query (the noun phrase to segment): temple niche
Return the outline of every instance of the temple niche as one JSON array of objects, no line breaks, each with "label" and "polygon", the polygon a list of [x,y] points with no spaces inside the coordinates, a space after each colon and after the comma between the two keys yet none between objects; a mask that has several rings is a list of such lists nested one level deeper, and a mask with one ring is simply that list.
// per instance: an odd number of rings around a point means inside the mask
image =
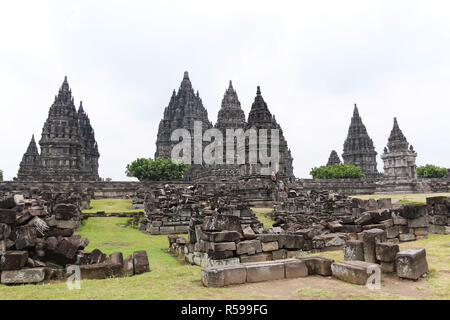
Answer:
[{"label": "temple niche", "polygon": [[389,137],[387,147],[384,148],[384,152],[381,156],[384,163],[384,176],[388,178],[400,178],[415,179],[417,178],[416,167],[416,160],[417,154],[414,150],[412,145],[409,145],[408,141],[399,127],[396,117],[394,119],[394,125]]},{"label": "temple niche", "polygon": [[377,153],[372,140],[369,136],[360,116],[357,107],[355,103],[353,115],[349,128],[347,137],[344,144],[344,151],[342,155],[344,164],[351,164],[360,167],[367,178],[374,178],[378,176],[376,157]]},{"label": "temple niche", "polygon": [[90,123],[89,118],[83,109],[82,102],[77,112],[74,102],[74,100],[66,76],[54,102],[49,110],[48,117],[43,127],[40,141],[39,142],[41,151],[40,155],[37,149],[36,143],[33,137],[23,157],[16,180],[23,181],[96,181],[100,180],[98,173],[98,163],[99,155],[97,143],[95,139],[94,131]]}]

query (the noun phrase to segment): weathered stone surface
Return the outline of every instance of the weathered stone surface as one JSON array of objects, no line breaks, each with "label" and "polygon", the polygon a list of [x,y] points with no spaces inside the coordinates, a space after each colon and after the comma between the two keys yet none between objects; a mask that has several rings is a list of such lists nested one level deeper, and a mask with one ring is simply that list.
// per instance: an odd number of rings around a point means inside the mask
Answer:
[{"label": "weathered stone surface", "polygon": [[110,263],[115,264],[119,264],[119,265],[123,266],[124,263],[123,256],[122,252],[114,252],[110,254],[109,259],[108,259]]},{"label": "weathered stone surface", "polygon": [[305,262],[300,260],[295,260],[293,261],[286,261],[285,264],[285,277],[288,278],[295,278],[304,277],[308,276],[308,270]]},{"label": "weathered stone surface", "polygon": [[200,239],[205,241],[214,242],[234,242],[239,241],[240,237],[240,233],[236,231],[222,231],[220,232],[204,232],[200,233]]},{"label": "weathered stone surface", "polygon": [[376,243],[383,242],[385,242],[387,238],[386,237],[386,233],[384,230],[378,229],[373,229],[369,230],[363,231],[363,236],[364,256],[364,260],[367,262],[374,263],[377,261],[376,258]]},{"label": "weathered stone surface", "polygon": [[147,253],[144,249],[140,251],[136,251],[133,253],[134,273],[137,274],[148,272],[150,271],[149,261],[148,260]]},{"label": "weathered stone surface", "polygon": [[222,267],[224,275],[224,285],[226,286],[231,285],[242,284],[246,282],[247,276],[247,270],[245,266],[239,265],[233,265],[231,266],[226,266]]},{"label": "weathered stone surface", "polygon": [[256,237],[255,233],[252,228],[248,226],[249,227],[244,228],[243,231],[244,238],[248,240],[255,239]]},{"label": "weathered stone surface", "polygon": [[57,220],[69,220],[77,216],[78,214],[78,209],[76,205],[68,203],[60,203],[56,205],[55,206],[53,210],[55,214]]},{"label": "weathered stone surface", "polygon": [[1,284],[22,284],[39,283],[45,280],[46,274],[46,268],[29,268],[31,269],[26,269],[6,271],[2,271],[1,276]]},{"label": "weathered stone surface", "polygon": [[427,216],[423,216],[415,219],[409,219],[408,222],[408,226],[413,228],[428,227],[429,223],[428,221],[428,217]]},{"label": "weathered stone surface", "polygon": [[15,223],[16,217],[16,212],[15,210],[5,209],[0,209],[0,223],[8,224],[11,225]]},{"label": "weathered stone surface", "polygon": [[56,223],[56,227],[60,229],[69,229],[74,230],[78,228],[79,226],[79,221],[69,220],[57,220]]},{"label": "weathered stone surface", "polygon": [[333,263],[331,266],[332,272],[332,276],[343,281],[359,285],[365,285],[368,279],[372,273],[370,268],[377,268],[379,265],[375,264],[362,261],[347,261],[339,263]]},{"label": "weathered stone surface", "polygon": [[331,265],[334,261],[334,260],[318,256],[313,256],[315,257],[304,257],[298,258],[299,260],[304,261],[307,267],[309,276],[310,275],[312,275],[316,274],[324,276],[328,276],[332,275],[331,269]]},{"label": "weathered stone surface", "polygon": [[28,252],[26,251],[8,251],[2,255],[0,255],[0,270],[18,270],[24,267],[27,261],[28,257]]},{"label": "weathered stone surface", "polygon": [[428,266],[426,258],[426,250],[423,248],[411,248],[406,250],[398,252],[395,259],[397,274],[399,277],[404,278],[416,280],[420,278],[424,274],[428,272]]},{"label": "weathered stone surface", "polygon": [[219,268],[203,268],[201,272],[203,285],[207,287],[224,287],[225,285],[225,279],[223,270]]},{"label": "weathered stone surface", "polygon": [[385,262],[381,261],[380,263],[381,271],[384,273],[391,273],[395,272],[395,262]]},{"label": "weathered stone surface", "polygon": [[114,277],[122,276],[123,272],[123,265],[109,262],[94,264],[86,265],[81,265],[79,266],[81,274],[81,279],[104,279]]},{"label": "weathered stone surface", "polygon": [[237,251],[236,249],[238,255],[245,254],[251,255],[262,252],[262,248],[261,243],[259,240],[246,240],[238,243],[236,247]]},{"label": "weathered stone surface", "polygon": [[272,251],[278,250],[278,242],[276,241],[272,241],[274,242],[263,242],[262,245],[262,250],[263,252]]},{"label": "weathered stone surface", "polygon": [[134,256],[130,255],[124,260],[123,267],[123,272],[124,276],[130,276],[134,275],[134,268],[133,257]]},{"label": "weathered stone surface", "polygon": [[279,248],[282,249],[303,249],[304,239],[302,235],[292,235],[286,234],[284,235],[280,235],[278,239]]},{"label": "weathered stone surface", "polygon": [[15,243],[16,249],[21,250],[26,248],[30,248],[34,246],[36,242],[36,236],[37,238],[36,229],[33,227],[24,226],[16,229],[16,238]]},{"label": "weathered stone surface", "polygon": [[396,255],[399,251],[399,245],[388,242],[383,242],[381,243],[377,243],[376,246],[376,258],[378,261],[387,262],[394,262],[395,260]]},{"label": "weathered stone surface", "polygon": [[272,258],[273,260],[277,260],[286,259],[287,257],[287,251],[284,249],[280,249],[278,250],[270,252],[272,253]]},{"label": "weathered stone surface", "polygon": [[248,263],[261,262],[274,260],[271,253],[263,252],[265,253],[260,253],[252,255],[240,255],[239,259],[240,261],[240,263]]},{"label": "weathered stone surface", "polygon": [[231,251],[236,250],[236,243],[234,242],[204,242],[205,246],[205,251],[209,253],[210,252],[214,252]]},{"label": "weathered stone surface", "polygon": [[402,242],[413,241],[417,238],[416,237],[414,234],[406,233],[404,234],[400,234],[399,236],[399,240]]},{"label": "weathered stone surface", "polygon": [[97,249],[94,249],[91,253],[91,264],[97,264],[105,262],[107,258],[106,255],[107,254],[102,253],[101,250]]},{"label": "weathered stone surface", "polygon": [[11,227],[9,225],[2,223],[0,223],[0,240],[7,240],[11,233]]},{"label": "weathered stone surface", "polygon": [[404,205],[400,213],[401,216],[407,219],[416,219],[420,217],[428,215],[427,214],[427,205],[415,204],[413,205]]},{"label": "weathered stone surface", "polygon": [[247,270],[247,282],[251,283],[256,282],[266,281],[277,280],[285,278],[285,267],[283,263],[272,262],[268,262],[262,263],[258,262],[256,263],[247,263],[243,264]]},{"label": "weathered stone surface", "polygon": [[343,251],[344,249],[344,260],[347,261],[353,261],[355,260],[364,261],[364,251],[363,242],[359,240],[348,240],[345,245]]},{"label": "weathered stone surface", "polygon": [[399,227],[396,225],[394,225],[394,226],[386,228],[386,235],[388,239],[397,238],[399,234]]},{"label": "weathered stone surface", "polygon": [[243,232],[240,221],[240,218],[235,216],[214,214],[214,215],[206,217],[203,222],[202,229],[204,231],[236,231],[243,235]]}]

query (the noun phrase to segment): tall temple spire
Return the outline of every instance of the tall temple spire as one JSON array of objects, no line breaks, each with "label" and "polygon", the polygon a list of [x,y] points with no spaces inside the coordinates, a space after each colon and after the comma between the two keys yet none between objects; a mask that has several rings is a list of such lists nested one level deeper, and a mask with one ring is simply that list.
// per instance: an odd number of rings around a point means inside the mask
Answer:
[{"label": "tall temple spire", "polygon": [[416,168],[416,160],[417,154],[412,147],[408,149],[409,144],[398,124],[397,118],[394,118],[394,123],[388,141],[387,148],[384,148],[384,152],[381,157],[384,162],[384,173],[385,177],[396,178],[410,178],[414,179],[417,177]]},{"label": "tall temple spire", "polygon": [[34,179],[38,181],[99,181],[98,170],[98,149],[93,130],[88,117],[83,108],[82,101],[77,111],[66,75],[62,84],[50,109],[42,130],[41,138],[39,142],[41,149],[41,155],[38,154],[36,143],[33,136],[29,146],[19,169],[18,178],[20,180]]},{"label": "tall temple spire", "polygon": [[238,98],[236,90],[233,88],[231,80],[230,80],[228,88],[225,92],[218,115],[218,119],[215,126],[217,128],[224,130],[228,128],[232,128],[236,129],[245,127],[245,113],[241,108],[241,104]]},{"label": "tall temple spire", "polygon": [[336,151],[334,150],[332,150],[329,157],[327,164],[327,166],[335,165],[336,164],[340,164],[341,162],[341,161]]},{"label": "tall temple spire", "polygon": [[378,174],[377,169],[376,156],[377,154],[372,140],[369,136],[360,116],[357,107],[355,103],[353,114],[349,128],[347,137],[344,144],[344,151],[342,156],[345,164],[350,164],[361,167],[362,171],[368,176],[374,176]]},{"label": "tall temple spire", "polygon": [[394,118],[394,121],[393,128],[391,131],[387,146],[390,152],[391,151],[404,151],[408,150],[409,144],[406,138],[403,133],[399,127],[397,120],[397,118]]},{"label": "tall temple spire", "polygon": [[263,98],[261,94],[261,91],[260,86],[257,86],[257,94],[251,108],[248,118],[248,123],[250,126],[257,123],[269,123],[269,124],[273,123],[273,119],[272,115],[269,110],[266,103]]}]

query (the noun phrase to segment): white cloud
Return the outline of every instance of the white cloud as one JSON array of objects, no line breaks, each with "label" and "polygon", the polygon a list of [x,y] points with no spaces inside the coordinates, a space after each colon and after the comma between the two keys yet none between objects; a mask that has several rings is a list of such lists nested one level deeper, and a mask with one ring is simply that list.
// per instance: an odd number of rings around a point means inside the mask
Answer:
[{"label": "white cloud", "polygon": [[[5,178],[10,179],[16,175],[21,157],[33,132],[39,138],[48,110],[63,79],[67,74],[77,103],[82,100],[94,127],[100,150],[100,175],[119,180],[125,179],[125,164],[139,156],[153,156],[158,123],[169,100],[173,88],[178,88],[184,70],[188,70],[195,89],[199,90],[211,121],[215,123],[223,94],[231,78],[247,115],[253,101],[257,85],[261,85],[263,96],[283,129],[293,154],[295,174],[307,178],[310,168],[325,163],[332,148],[341,154],[354,104],[358,103],[361,115],[379,154],[386,144],[394,116],[398,117],[400,126],[417,151],[419,164],[430,163],[450,167],[450,157],[448,121],[449,113],[450,35],[449,6],[446,1],[313,1],[146,1],[82,1],[77,3],[57,1],[4,2],[0,8],[0,97],[0,141],[1,153],[0,166],[5,172]],[[382,162],[378,160],[378,169],[382,171]]]}]

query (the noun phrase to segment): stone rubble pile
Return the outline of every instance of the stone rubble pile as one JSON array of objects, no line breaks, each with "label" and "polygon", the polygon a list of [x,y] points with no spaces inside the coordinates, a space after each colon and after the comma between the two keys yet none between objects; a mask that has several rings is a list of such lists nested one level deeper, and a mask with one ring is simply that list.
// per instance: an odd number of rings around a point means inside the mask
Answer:
[{"label": "stone rubble pile", "polygon": [[199,265],[203,267],[231,265],[245,263],[279,260],[293,257],[300,254],[304,247],[304,236],[297,234],[287,234],[280,228],[264,229],[253,225],[242,228],[239,217],[230,215],[215,214],[202,219],[194,218],[190,220],[189,231],[189,238],[187,239],[181,236],[169,236],[169,252],[184,259],[189,263]]},{"label": "stone rubble pile", "polygon": [[443,197],[430,197],[426,199],[429,218],[429,225],[428,229],[429,233],[440,234],[450,234],[450,197]]},{"label": "stone rubble pile", "polygon": [[65,273],[65,267],[74,264],[80,265],[82,276],[87,274],[85,270],[96,270],[97,274],[109,274],[118,268],[117,264],[113,264],[99,249],[91,252],[84,251],[85,247],[89,244],[89,240],[78,235],[74,235],[74,231],[80,226],[81,214],[81,197],[78,193],[52,192],[44,192],[39,196],[32,198],[26,198],[21,194],[8,195],[0,198],[0,281],[4,284],[12,284],[35,283],[62,277]]},{"label": "stone rubble pile", "polygon": [[197,186],[184,187],[169,185],[165,185],[164,188],[153,189],[145,194],[145,215],[142,217],[136,217],[132,224],[137,225],[139,230],[148,232],[154,235],[161,234],[173,234],[188,233],[189,229],[189,223],[192,218],[203,218],[216,213],[227,214],[231,214],[239,218],[243,226],[259,223],[254,213],[250,210],[248,202],[245,201],[238,197],[230,197],[225,190],[218,189],[214,190],[207,190],[202,186]]},{"label": "stone rubble pile", "polygon": [[[279,226],[287,231],[304,235],[306,246],[310,245],[309,240],[312,240],[312,249],[327,249],[326,239],[330,237],[335,238],[335,234],[339,235],[342,240],[356,240],[361,232],[375,228],[385,230],[388,239],[396,239],[401,242],[426,239],[429,233],[449,234],[448,219],[448,200],[444,197],[427,198],[428,205],[414,204],[392,205],[391,199],[367,200],[352,198],[327,192],[309,192],[299,193],[291,191],[286,199],[275,206],[274,215],[276,221],[274,225]],[[337,241],[341,246],[344,241]],[[325,237],[325,241],[320,240]]]}]

